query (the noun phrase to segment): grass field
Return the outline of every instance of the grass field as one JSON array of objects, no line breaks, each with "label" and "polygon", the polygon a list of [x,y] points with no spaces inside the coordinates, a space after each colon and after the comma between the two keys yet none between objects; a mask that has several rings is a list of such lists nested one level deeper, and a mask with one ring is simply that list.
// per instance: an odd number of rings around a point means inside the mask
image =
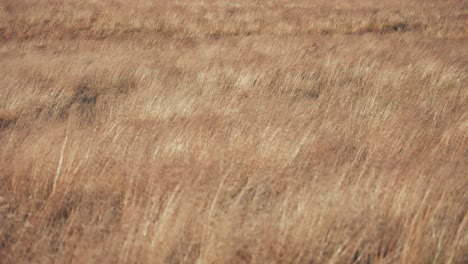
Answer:
[{"label": "grass field", "polygon": [[0,0],[0,263],[418,263],[468,263],[468,2],[461,0],[358,1],[354,0],[236,0],[176,0]]}]

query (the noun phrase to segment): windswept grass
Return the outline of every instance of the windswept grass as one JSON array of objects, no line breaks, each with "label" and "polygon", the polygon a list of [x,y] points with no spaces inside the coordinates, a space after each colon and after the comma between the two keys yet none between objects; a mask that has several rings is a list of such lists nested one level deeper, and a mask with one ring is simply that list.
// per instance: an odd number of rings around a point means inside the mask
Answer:
[{"label": "windswept grass", "polygon": [[0,0],[0,263],[426,263],[467,263],[468,259],[468,43],[467,4],[462,1],[299,1],[105,1]]}]

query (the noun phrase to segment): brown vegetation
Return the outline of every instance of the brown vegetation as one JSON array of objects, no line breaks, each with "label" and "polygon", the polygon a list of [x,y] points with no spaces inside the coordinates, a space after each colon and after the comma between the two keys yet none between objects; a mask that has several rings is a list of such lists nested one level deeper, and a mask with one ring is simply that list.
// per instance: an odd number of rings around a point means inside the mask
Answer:
[{"label": "brown vegetation", "polygon": [[250,0],[228,1],[102,0],[0,0],[0,263],[456,263],[468,263],[468,4],[456,0],[362,1]]}]

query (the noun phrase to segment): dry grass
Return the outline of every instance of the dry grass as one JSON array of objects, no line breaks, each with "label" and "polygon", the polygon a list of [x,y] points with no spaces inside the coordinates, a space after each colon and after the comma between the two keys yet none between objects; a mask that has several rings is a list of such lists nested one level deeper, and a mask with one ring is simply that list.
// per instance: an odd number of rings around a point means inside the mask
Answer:
[{"label": "dry grass", "polygon": [[0,263],[406,263],[468,263],[468,6],[465,1],[367,1],[246,1],[182,1],[0,0]]}]

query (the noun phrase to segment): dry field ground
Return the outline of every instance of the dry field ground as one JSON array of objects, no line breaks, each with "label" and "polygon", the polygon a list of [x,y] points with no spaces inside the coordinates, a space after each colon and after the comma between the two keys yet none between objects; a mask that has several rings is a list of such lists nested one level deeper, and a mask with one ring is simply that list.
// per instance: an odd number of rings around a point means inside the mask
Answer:
[{"label": "dry field ground", "polygon": [[237,0],[176,0],[0,0],[0,263],[468,263],[468,2],[464,0],[339,0]]}]

